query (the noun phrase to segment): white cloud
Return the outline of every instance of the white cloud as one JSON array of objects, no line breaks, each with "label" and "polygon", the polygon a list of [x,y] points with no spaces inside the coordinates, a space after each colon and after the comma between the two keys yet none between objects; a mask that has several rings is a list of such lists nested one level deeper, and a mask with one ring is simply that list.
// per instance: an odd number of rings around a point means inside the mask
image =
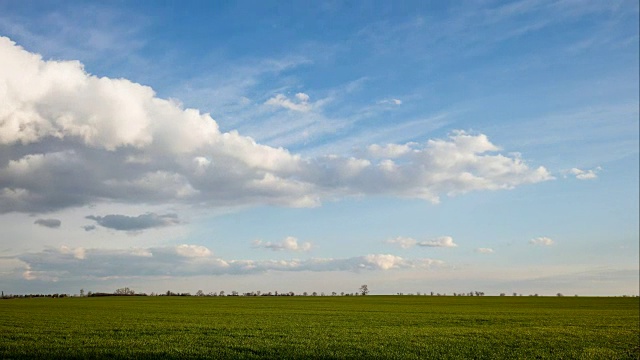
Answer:
[{"label": "white cloud", "polygon": [[310,98],[307,94],[303,93],[297,93],[295,96],[296,101],[293,100],[282,94],[278,94],[265,102],[266,105],[271,105],[285,108],[290,110],[302,112],[309,112],[312,108],[312,104],[308,103]]},{"label": "white cloud", "polygon": [[[221,132],[212,117],[193,109],[183,109],[177,101],[159,99],[151,88],[123,79],[100,78],[86,73],[81,63],[74,61],[44,61],[39,55],[27,52],[7,38],[0,37],[0,149],[0,213],[14,212],[39,213],[99,203],[172,204],[178,203],[208,207],[227,207],[265,204],[284,206],[317,206],[324,199],[363,195],[390,195],[424,199],[436,203],[442,195],[452,196],[472,191],[508,189],[553,178],[544,167],[531,168],[517,155],[506,156],[482,134],[452,133],[448,139],[429,140],[423,144],[389,144],[382,147],[372,147],[370,153],[361,158],[330,156],[303,158],[284,149],[262,145],[235,131]],[[297,93],[294,100],[276,96],[273,102],[302,110],[312,106],[306,93]]]},{"label": "white cloud", "polygon": [[458,245],[454,242],[452,237],[448,236],[443,236],[436,238],[428,240],[422,241],[417,241],[416,239],[409,237],[404,237],[400,236],[395,238],[389,239],[384,242],[395,245],[405,249],[411,248],[415,246],[430,247],[457,247]]},{"label": "white cloud", "polygon": [[410,237],[404,237],[400,236],[398,237],[386,240],[385,242],[391,244],[396,245],[404,249],[407,249],[412,247],[416,245],[417,242],[418,241]]},{"label": "white cloud", "polygon": [[601,166],[596,168],[588,170],[584,170],[577,168],[573,168],[569,170],[569,173],[575,176],[577,179],[582,180],[588,180],[595,179],[599,176],[596,174],[602,170]]},{"label": "white cloud", "polygon": [[198,258],[199,257],[207,257],[213,254],[208,248],[203,246],[183,244],[176,247],[176,252],[180,255],[186,257]]},{"label": "white cloud", "polygon": [[458,245],[454,243],[453,238],[449,236],[443,236],[437,238],[425,241],[419,242],[418,241],[417,245],[427,247],[457,247]]},{"label": "white cloud", "polygon": [[374,158],[396,158],[407,154],[412,151],[412,146],[418,145],[415,143],[408,143],[406,144],[389,144],[382,146],[375,144],[370,145],[367,149],[368,151],[368,155]]},{"label": "white cloud", "polygon": [[528,242],[533,245],[546,246],[550,246],[554,244],[555,242],[551,238],[547,237],[539,237],[532,239]]},{"label": "white cloud", "polygon": [[494,250],[491,248],[476,248],[475,250],[477,253],[486,254],[494,253]]},{"label": "white cloud", "polygon": [[253,242],[253,246],[258,248],[262,248],[269,249],[275,251],[280,251],[284,250],[293,251],[302,251],[300,252],[309,251],[313,245],[309,242],[305,242],[299,243],[297,238],[290,236],[288,236],[280,242],[265,242],[261,240],[256,240]]},{"label": "white cloud", "polygon": [[397,105],[401,105],[402,103],[403,102],[399,99],[392,98],[388,99],[385,99],[378,102],[380,104],[386,104]]},{"label": "white cloud", "polygon": [[442,264],[442,261],[430,259],[408,259],[388,254],[373,254],[349,258],[312,258],[304,260],[230,260],[214,257],[212,252],[204,246],[184,245],[140,249],[91,249],[62,247],[58,249],[47,249],[37,253],[22,254],[14,258],[22,264],[22,277],[27,280],[56,281],[63,278],[67,280],[82,279],[104,279],[126,277],[135,277],[139,278],[160,276],[167,277],[262,273],[272,271],[312,271],[316,272],[329,271],[379,271],[403,269],[424,269]]},{"label": "white cloud", "polygon": [[84,247],[71,248],[63,245],[62,247],[61,245],[59,252],[62,254],[72,254],[75,259],[84,260],[86,256],[86,251]]}]

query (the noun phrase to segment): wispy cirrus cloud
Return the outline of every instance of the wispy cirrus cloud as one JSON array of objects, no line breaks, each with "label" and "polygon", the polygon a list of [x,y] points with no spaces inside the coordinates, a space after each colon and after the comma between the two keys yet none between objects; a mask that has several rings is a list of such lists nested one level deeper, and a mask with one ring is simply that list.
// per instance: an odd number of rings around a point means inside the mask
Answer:
[{"label": "wispy cirrus cloud", "polygon": [[476,247],[475,252],[482,254],[489,254],[494,253],[494,249],[490,248],[480,247],[482,248],[477,248]]},{"label": "wispy cirrus cloud", "polygon": [[296,93],[295,96],[295,100],[288,97],[282,94],[278,94],[265,102],[266,105],[270,105],[284,108],[290,110],[302,112],[307,112],[311,110],[313,106],[313,104],[309,102],[310,96],[304,93]]}]

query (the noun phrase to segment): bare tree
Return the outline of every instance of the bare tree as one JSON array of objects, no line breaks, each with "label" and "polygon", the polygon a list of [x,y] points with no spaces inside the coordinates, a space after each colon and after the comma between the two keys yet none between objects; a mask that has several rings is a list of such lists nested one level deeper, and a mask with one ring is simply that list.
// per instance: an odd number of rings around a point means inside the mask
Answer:
[{"label": "bare tree", "polygon": [[127,287],[123,288],[120,288],[116,290],[115,290],[114,294],[119,295],[134,295],[135,293],[134,291]]},{"label": "bare tree", "polygon": [[366,296],[369,292],[368,286],[365,284],[359,288],[359,293],[364,296],[365,294]]},{"label": "bare tree", "polygon": [[205,294],[202,290],[198,290],[196,293],[196,296],[204,296]]}]

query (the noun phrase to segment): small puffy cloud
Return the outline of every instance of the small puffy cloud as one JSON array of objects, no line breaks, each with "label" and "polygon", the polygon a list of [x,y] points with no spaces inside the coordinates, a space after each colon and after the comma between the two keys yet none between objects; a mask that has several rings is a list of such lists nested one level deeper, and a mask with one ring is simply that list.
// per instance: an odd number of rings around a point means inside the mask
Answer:
[{"label": "small puffy cloud", "polygon": [[584,170],[577,168],[573,168],[569,170],[570,175],[575,175],[576,179],[583,180],[588,180],[595,179],[599,176],[596,174],[602,170],[601,166],[596,168],[588,170]]},{"label": "small puffy cloud", "polygon": [[532,239],[528,242],[532,245],[543,246],[549,246],[554,244],[555,242],[551,238],[547,237],[538,237],[536,238]]},{"label": "small puffy cloud", "polygon": [[397,105],[401,105],[402,103],[403,102],[399,99],[392,98],[388,99],[385,99],[378,102],[380,104],[386,104]]},{"label": "small puffy cloud", "polygon": [[280,251],[284,250],[293,251],[302,251],[300,252],[309,251],[313,245],[309,242],[305,242],[299,243],[297,238],[290,236],[284,239],[280,242],[265,242],[261,240],[255,240],[252,245],[257,248],[261,248],[268,249],[275,251]]},{"label": "small puffy cloud", "polygon": [[71,248],[64,245],[60,247],[59,252],[62,254],[68,254],[73,255],[74,259],[84,260],[86,256],[86,251],[84,247]]},{"label": "small puffy cloud", "polygon": [[266,105],[278,106],[284,108],[295,111],[304,112],[309,112],[312,108],[312,104],[308,103],[310,98],[307,94],[303,93],[298,93],[295,95],[295,99],[290,99],[286,96],[282,94],[278,94],[265,102]]},{"label": "small puffy cloud", "polygon": [[49,228],[59,228],[61,225],[61,221],[57,219],[37,219],[34,223],[34,224]]},{"label": "small puffy cloud", "polygon": [[411,248],[417,244],[417,240],[414,239],[410,237],[404,237],[400,236],[395,238],[389,239],[385,241],[386,243],[395,245],[405,249]]},{"label": "small puffy cloud", "polygon": [[193,258],[202,257],[207,257],[212,255],[212,252],[207,248],[203,246],[183,244],[176,247],[176,252],[180,255],[186,257],[195,257]]},{"label": "small puffy cloud", "polygon": [[47,249],[40,252],[23,254],[14,258],[22,263],[26,269],[22,275],[25,280],[55,281],[62,278],[69,280],[80,279],[98,279],[136,277],[167,277],[214,275],[252,274],[274,271],[312,271],[316,272],[333,271],[385,271],[405,269],[425,269],[443,264],[440,260],[424,258],[420,259],[407,259],[389,254],[376,254],[347,258],[312,258],[304,260],[229,260],[215,257],[210,250],[202,246],[184,244],[176,246],[126,249],[91,249],[62,247],[58,249]]},{"label": "small puffy cloud", "polygon": [[494,250],[491,248],[477,248],[474,250],[478,253],[483,254],[487,254],[494,253]]},{"label": "small puffy cloud", "polygon": [[443,236],[437,238],[425,241],[419,242],[417,244],[418,246],[429,247],[457,247],[458,245],[454,243],[453,238],[449,236]]},{"label": "small puffy cloud", "polygon": [[86,216],[87,219],[94,220],[100,225],[104,227],[120,231],[139,231],[151,228],[155,228],[176,225],[181,223],[176,214],[168,214],[160,215],[153,213],[147,213],[136,216],[129,216],[116,214],[103,216],[93,216],[95,215]]},{"label": "small puffy cloud", "polygon": [[395,238],[389,239],[384,242],[395,245],[405,249],[411,248],[415,246],[430,247],[457,247],[458,245],[454,242],[452,237],[448,236],[444,236],[424,241],[417,241],[416,239],[409,237],[404,237],[400,236]]}]

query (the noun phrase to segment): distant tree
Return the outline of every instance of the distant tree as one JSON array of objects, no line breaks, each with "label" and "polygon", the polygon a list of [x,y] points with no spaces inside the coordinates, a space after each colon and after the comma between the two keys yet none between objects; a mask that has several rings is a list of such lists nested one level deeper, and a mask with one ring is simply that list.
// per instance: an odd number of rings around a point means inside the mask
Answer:
[{"label": "distant tree", "polygon": [[317,296],[317,292],[313,292],[312,295],[313,296]]},{"label": "distant tree", "polygon": [[127,287],[123,288],[115,289],[114,294],[119,295],[134,295],[135,293],[136,292]]},{"label": "distant tree", "polygon": [[219,296],[225,296],[225,292],[221,290],[219,293]]},{"label": "distant tree", "polygon": [[359,293],[364,296],[365,294],[366,296],[369,292],[368,286],[365,284],[363,284],[359,289]]},{"label": "distant tree", "polygon": [[303,296],[308,296],[308,292],[304,291],[306,292],[303,292]]},{"label": "distant tree", "polygon": [[513,296],[517,296],[517,293],[515,292],[514,291]]},{"label": "distant tree", "polygon": [[506,294],[504,293],[500,293],[500,296],[506,296]]},{"label": "distant tree", "polygon": [[558,298],[559,297],[563,297],[564,295],[561,293],[557,293]]},{"label": "distant tree", "polygon": [[205,294],[202,290],[198,290],[196,293],[196,296],[204,296]]},{"label": "distant tree", "polygon": [[336,291],[332,292],[332,296],[336,296],[338,294],[335,292]]},{"label": "distant tree", "polygon": [[345,293],[343,292],[340,293],[341,296],[345,296]]},{"label": "distant tree", "polygon": [[84,297],[84,289],[80,289],[80,296],[83,297]]}]

